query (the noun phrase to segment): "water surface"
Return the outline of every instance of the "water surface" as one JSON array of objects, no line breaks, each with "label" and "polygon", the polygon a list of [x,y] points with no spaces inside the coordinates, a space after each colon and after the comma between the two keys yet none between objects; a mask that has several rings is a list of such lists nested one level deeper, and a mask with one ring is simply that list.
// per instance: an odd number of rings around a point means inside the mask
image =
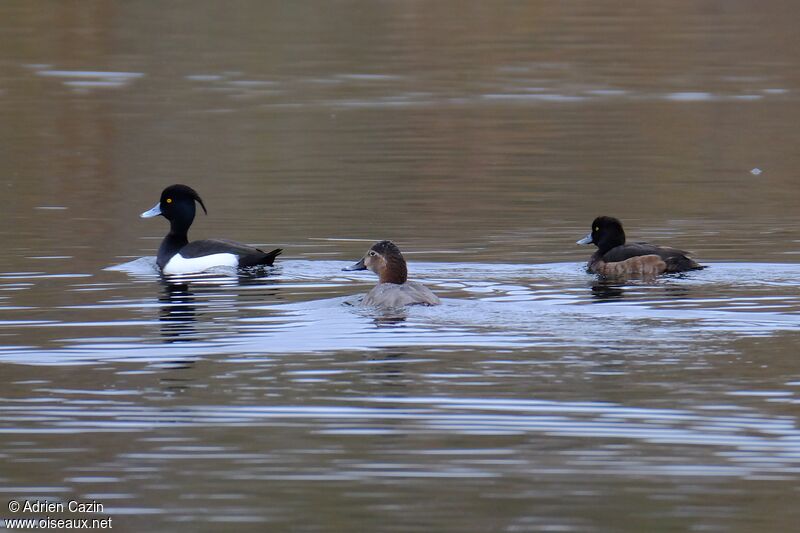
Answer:
[{"label": "water surface", "polygon": [[[800,189],[797,184],[798,47],[794,6],[741,2],[656,6],[609,2],[361,2],[111,3],[49,4],[11,2],[0,5],[0,187],[0,373],[0,504],[12,499],[97,500],[120,530],[475,531],[789,531],[797,523],[800,492],[800,374],[796,359],[800,330]],[[198,189],[210,211],[196,220],[191,237],[223,237],[287,250],[273,269],[241,274],[225,271],[164,281],[155,273],[153,255],[166,229],[164,220],[139,220],[165,186],[179,181]],[[629,237],[691,249],[709,269],[650,281],[604,282],[584,272],[590,249],[573,245],[600,213],[622,217]],[[395,240],[407,255],[412,278],[427,284],[444,300],[440,307],[378,313],[352,304],[375,283],[371,274],[340,271],[383,237]]]}]

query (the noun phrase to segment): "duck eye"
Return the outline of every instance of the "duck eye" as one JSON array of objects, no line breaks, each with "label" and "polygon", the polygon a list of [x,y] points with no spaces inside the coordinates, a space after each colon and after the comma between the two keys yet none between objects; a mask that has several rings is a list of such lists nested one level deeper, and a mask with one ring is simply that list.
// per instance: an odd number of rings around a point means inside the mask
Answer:
[{"label": "duck eye", "polygon": [[595,231],[599,231],[600,228],[599,227],[595,227],[594,230]]},{"label": "duck eye", "polygon": [[169,204],[172,203],[172,199],[170,198],[168,198],[164,201]]},{"label": "duck eye", "polygon": [[370,251],[369,254],[371,256],[375,256],[376,254],[376,252],[372,251]]}]

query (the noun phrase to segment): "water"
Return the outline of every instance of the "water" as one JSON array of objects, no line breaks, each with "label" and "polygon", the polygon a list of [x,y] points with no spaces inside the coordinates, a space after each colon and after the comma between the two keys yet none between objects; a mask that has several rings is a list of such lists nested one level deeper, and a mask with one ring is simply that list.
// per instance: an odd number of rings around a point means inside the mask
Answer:
[{"label": "water", "polygon": [[[64,517],[111,517],[120,530],[475,531],[789,531],[797,523],[800,486],[800,372],[795,361],[800,333],[800,224],[795,133],[798,115],[796,8],[747,2],[633,7],[626,3],[334,2],[169,4],[84,2],[77,4],[4,3],[0,8],[0,187],[0,373],[0,518],[44,515],[6,512],[7,500],[99,501],[105,513]],[[199,190],[210,212],[196,220],[190,237],[223,237],[286,250],[275,268],[241,274],[224,270],[167,282],[155,273],[153,255],[166,229],[164,220],[140,220],[165,185],[185,182]],[[583,271],[590,249],[573,245],[600,213],[622,217],[630,238],[690,248],[709,269],[647,282],[605,283]],[[371,273],[340,271],[382,238],[393,238],[408,256],[411,277],[431,287],[444,301],[440,307],[376,313],[352,304],[375,283]]]}]

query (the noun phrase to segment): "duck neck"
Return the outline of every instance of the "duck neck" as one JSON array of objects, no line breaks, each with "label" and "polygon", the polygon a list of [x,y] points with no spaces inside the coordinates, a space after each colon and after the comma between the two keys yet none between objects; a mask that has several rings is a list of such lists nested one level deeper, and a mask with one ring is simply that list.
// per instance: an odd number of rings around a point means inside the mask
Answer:
[{"label": "duck neck", "polygon": [[407,281],[407,267],[405,261],[401,258],[390,257],[386,259],[386,267],[380,274],[379,279],[380,283],[387,283],[402,284]]},{"label": "duck neck", "polygon": [[612,249],[618,246],[624,245],[626,241],[625,233],[620,230],[620,232],[615,234],[609,235],[600,240],[597,245],[598,249],[599,256],[603,255]]},{"label": "duck neck", "polygon": [[192,220],[187,221],[171,220],[170,223],[170,230],[168,236],[172,236],[177,238],[181,238],[188,241],[188,231],[191,226]]},{"label": "duck neck", "polygon": [[605,253],[598,249],[590,258],[587,264],[587,270],[593,273],[595,268],[598,264],[603,263],[602,258]]},{"label": "duck neck", "polygon": [[193,217],[188,218],[176,219],[170,220],[170,230],[163,240],[159,248],[157,259],[158,266],[163,269],[172,257],[188,244],[188,230],[192,223]]},{"label": "duck neck", "polygon": [[158,266],[163,269],[164,267],[174,255],[178,253],[182,248],[188,244],[188,237],[185,231],[181,234],[177,234],[172,231],[171,230],[163,240],[158,250],[157,261]]}]

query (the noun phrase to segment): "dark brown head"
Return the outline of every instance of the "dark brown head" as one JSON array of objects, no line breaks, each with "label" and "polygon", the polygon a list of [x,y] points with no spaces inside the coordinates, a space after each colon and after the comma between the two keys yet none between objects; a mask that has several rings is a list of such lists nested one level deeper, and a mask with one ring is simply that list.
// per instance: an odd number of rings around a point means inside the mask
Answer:
[{"label": "dark brown head", "polygon": [[577,242],[577,244],[595,244],[598,248],[600,253],[603,254],[615,247],[625,244],[626,238],[621,222],[617,218],[606,216],[600,216],[595,219],[592,224],[592,230],[587,236]]},{"label": "dark brown head", "polygon": [[348,271],[363,270],[369,269],[378,275],[380,283],[389,283],[402,284],[406,282],[407,278],[407,269],[406,262],[400,251],[396,245],[390,241],[384,240],[374,244],[360,261],[350,267],[343,269]]}]

